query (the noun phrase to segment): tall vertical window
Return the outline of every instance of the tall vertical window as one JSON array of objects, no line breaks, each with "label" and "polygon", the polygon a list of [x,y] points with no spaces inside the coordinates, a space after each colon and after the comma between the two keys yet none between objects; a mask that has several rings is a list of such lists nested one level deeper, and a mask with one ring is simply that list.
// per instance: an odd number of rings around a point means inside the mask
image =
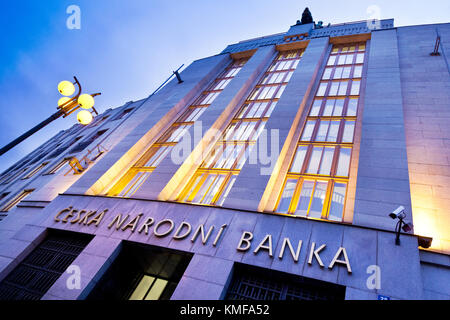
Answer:
[{"label": "tall vertical window", "polygon": [[222,205],[233,185],[241,169],[245,163],[258,137],[261,133],[299,62],[304,50],[279,53],[260,81],[250,94],[213,149],[205,159],[187,186],[179,196],[178,201],[202,204],[217,205]]},{"label": "tall vertical window", "polygon": [[66,157],[59,162],[50,170],[45,174],[53,174],[57,173],[60,169],[72,159],[72,157]]},{"label": "tall vertical window", "polygon": [[38,172],[44,168],[49,162],[46,162],[42,163],[42,164],[38,166],[29,173],[23,178],[21,179],[28,179],[32,177]]},{"label": "tall vertical window", "polygon": [[11,200],[4,206],[2,207],[0,211],[2,212],[6,212],[10,210],[14,207],[22,200],[34,191],[34,189],[28,189],[30,190],[25,190],[23,191]]},{"label": "tall vertical window", "polygon": [[348,45],[337,45],[333,47],[307,118],[293,159],[290,165],[283,189],[278,201],[276,212],[321,219],[326,219],[336,221],[342,221],[345,204],[355,127],[359,102],[359,94],[366,48],[364,43]]},{"label": "tall vertical window", "polygon": [[108,193],[108,195],[126,197],[131,197],[143,184],[164,158],[172,151],[174,146],[179,142],[185,133],[203,113],[206,109],[218,96],[241,69],[248,59],[240,59],[232,62],[219,76],[185,111],[162,135],[145,153],[128,171]]}]

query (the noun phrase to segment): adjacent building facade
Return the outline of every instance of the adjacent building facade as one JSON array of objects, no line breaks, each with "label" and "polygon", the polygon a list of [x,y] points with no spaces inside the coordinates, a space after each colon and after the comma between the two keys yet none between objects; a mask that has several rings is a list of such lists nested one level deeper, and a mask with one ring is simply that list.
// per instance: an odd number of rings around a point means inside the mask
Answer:
[{"label": "adjacent building facade", "polygon": [[[285,299],[289,300],[306,299],[450,299],[450,103],[449,44],[450,24],[395,27],[393,19],[374,22],[353,22],[322,27],[313,23],[292,25],[287,32],[234,43],[217,55],[197,60],[181,72],[181,84],[175,79],[148,98],[105,111],[87,126],[76,125],[57,135],[0,175],[0,299]],[[388,215],[403,205],[406,222],[412,223],[412,230],[403,229],[397,243],[397,222]]]}]

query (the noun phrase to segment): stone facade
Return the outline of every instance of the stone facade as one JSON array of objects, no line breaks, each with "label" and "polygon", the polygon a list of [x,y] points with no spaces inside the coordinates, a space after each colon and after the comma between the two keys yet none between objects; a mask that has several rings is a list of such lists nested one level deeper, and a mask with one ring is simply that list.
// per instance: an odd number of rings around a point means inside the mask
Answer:
[{"label": "stone facade", "polygon": [[[69,289],[66,284],[71,273],[63,273],[41,299],[85,299],[115,261],[125,241],[188,252],[192,257],[170,299],[224,299],[237,264],[250,265],[345,286],[345,298],[349,300],[390,298],[395,299],[450,299],[450,134],[448,122],[450,114],[449,24],[402,27],[395,28],[391,19],[381,21],[378,29],[369,29],[365,21],[319,28],[313,24],[292,26],[288,32],[245,41],[230,45],[220,54],[195,61],[181,73],[182,83],[172,80],[154,96],[106,111],[92,124],[82,128],[78,125],[58,134],[0,176],[0,204],[2,209],[24,190],[32,192],[6,212],[0,212],[0,284],[43,240],[54,229],[90,234],[93,238],[72,263],[81,269],[81,288]],[[368,52],[361,99],[363,107],[356,129],[347,203],[350,213],[341,223],[276,214],[268,209],[279,193],[288,163],[293,153],[333,44],[360,42],[367,42]],[[177,195],[192,177],[199,164],[193,161],[198,150],[209,151],[220,137],[213,135],[214,130],[223,131],[271,63],[277,51],[304,48],[302,59],[264,128],[278,131],[279,148],[266,150],[278,159],[269,174],[261,174],[261,164],[245,163],[223,206],[206,206],[177,202]],[[242,58],[249,58],[243,68],[200,117],[203,133],[201,141],[191,140],[193,152],[184,156],[183,164],[175,164],[167,156],[152,173],[151,180],[130,198],[108,197],[108,190],[186,109],[232,60]],[[414,223],[413,232],[402,234],[400,245],[395,245],[395,222],[387,215],[400,205],[405,206],[406,220]],[[80,160],[86,155],[92,160],[81,173],[74,173],[64,160],[74,157]],[[422,236],[434,238],[429,250],[418,246]],[[369,284],[372,270],[379,270],[379,283],[374,287]],[[438,35],[441,39],[439,55],[431,55]],[[43,163],[44,168],[28,178],[29,173]],[[193,125],[188,131],[191,138],[195,136]]]}]

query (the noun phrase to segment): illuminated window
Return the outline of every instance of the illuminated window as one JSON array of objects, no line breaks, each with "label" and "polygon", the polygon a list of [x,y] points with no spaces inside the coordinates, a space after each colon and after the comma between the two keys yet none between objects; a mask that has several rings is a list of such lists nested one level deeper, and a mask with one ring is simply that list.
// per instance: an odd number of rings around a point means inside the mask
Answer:
[{"label": "illuminated window", "polygon": [[10,210],[15,207],[18,203],[34,191],[34,189],[28,189],[30,190],[25,190],[11,200],[0,210],[1,212],[5,212]]},{"label": "illuminated window", "polygon": [[148,275],[143,275],[137,286],[131,295],[129,300],[159,300],[166,287],[169,281],[164,279]]},{"label": "illuminated window", "polygon": [[276,105],[301,58],[303,50],[279,53],[260,81],[252,91],[213,149],[207,156],[187,186],[181,193],[178,200],[184,202],[211,205],[222,205],[229,193],[240,171],[248,158],[251,151]]},{"label": "illuminated window", "polygon": [[203,113],[206,109],[219,95],[242,68],[248,59],[241,59],[232,62],[213,82],[186,110],[173,124],[146,152],[128,171],[115,185],[108,193],[110,196],[131,197],[144,183],[159,164],[173,149],[182,138],[186,132]]},{"label": "illuminated window", "polygon": [[300,216],[337,221],[342,221],[349,177],[350,165],[358,107],[362,73],[365,56],[365,43],[348,46],[334,46],[328,60],[313,102],[310,108],[297,148],[286,177],[282,191],[279,197],[276,212]]}]

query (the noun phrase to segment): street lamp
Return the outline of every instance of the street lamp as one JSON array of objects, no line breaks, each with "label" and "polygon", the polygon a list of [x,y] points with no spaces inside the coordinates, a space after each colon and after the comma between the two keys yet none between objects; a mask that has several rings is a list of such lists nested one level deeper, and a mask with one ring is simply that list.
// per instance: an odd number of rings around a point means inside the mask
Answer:
[{"label": "street lamp", "polygon": [[[2,148],[0,150],[0,156],[33,134],[61,116],[64,118],[81,108],[83,109],[77,115],[77,121],[83,125],[89,124],[93,119],[93,113],[98,116],[98,113],[94,107],[94,97],[102,93],[86,94],[81,94],[82,90],[81,85],[76,77],[74,75],[74,82],[66,81],[61,81],[58,85],[58,90],[63,96],[58,101],[57,112],[52,115],[48,118]],[[71,97],[76,91],[75,84],[78,88],[78,91],[75,96]]]}]

